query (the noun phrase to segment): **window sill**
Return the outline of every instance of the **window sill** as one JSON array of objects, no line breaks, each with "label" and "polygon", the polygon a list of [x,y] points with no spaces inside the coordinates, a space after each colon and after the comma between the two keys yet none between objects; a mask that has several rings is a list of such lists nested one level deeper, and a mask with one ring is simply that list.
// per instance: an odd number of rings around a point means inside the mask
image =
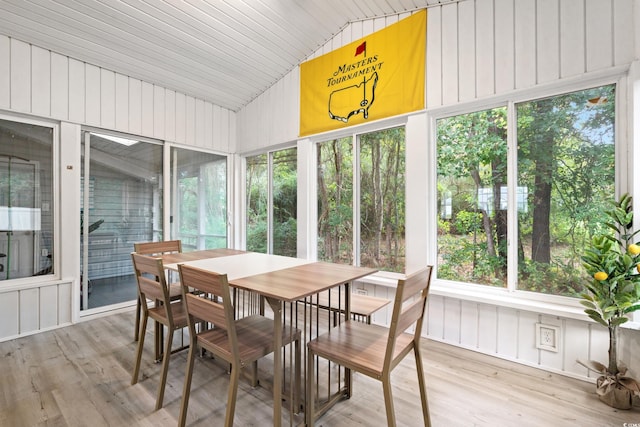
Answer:
[{"label": "window sill", "polygon": [[[524,310],[547,315],[586,321],[591,321],[588,316],[584,313],[582,305],[574,298],[546,295],[523,291],[509,291],[505,289],[486,286],[461,284],[453,282],[436,280],[432,284],[430,292],[433,295],[491,305],[519,310]],[[397,285],[397,278],[393,278],[388,275],[375,274],[357,281],[363,283],[384,286],[395,289]]]}]

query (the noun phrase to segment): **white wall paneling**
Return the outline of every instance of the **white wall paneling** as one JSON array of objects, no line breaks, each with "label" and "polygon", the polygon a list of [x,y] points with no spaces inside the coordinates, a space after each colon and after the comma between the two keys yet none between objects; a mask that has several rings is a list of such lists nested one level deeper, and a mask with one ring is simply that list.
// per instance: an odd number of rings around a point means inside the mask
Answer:
[{"label": "white wall paneling", "polygon": [[[613,0],[586,0],[586,44],[586,70],[589,71],[606,68],[614,65],[613,48],[613,27],[612,16]],[[631,9],[626,12],[632,14]],[[623,4],[616,1],[615,4]]]},{"label": "white wall paneling", "polygon": [[559,45],[560,53],[560,63],[561,77],[568,77],[578,75],[584,72],[586,66],[585,47],[585,22],[584,18],[585,10],[585,4],[583,0],[565,0],[560,3],[560,41]]},{"label": "white wall paneling", "polygon": [[494,56],[495,64],[494,69],[495,93],[505,93],[515,89],[515,45],[514,22],[514,2],[511,0],[495,0],[494,14],[495,14],[494,26],[495,42],[495,52]]},{"label": "white wall paneling", "polygon": [[165,128],[166,124],[165,109],[165,89],[159,86],[153,85],[153,134],[155,138],[161,139],[165,139]]},{"label": "white wall paneling", "polygon": [[11,40],[9,61],[10,67],[10,109],[21,112],[29,112],[31,107],[31,50],[29,44],[13,39]]},{"label": "white wall paneling", "polygon": [[[202,100],[196,99],[195,102],[195,131],[194,142],[198,145],[202,147],[210,147],[211,144],[205,144],[204,138],[205,132],[205,114],[204,103]],[[207,121],[212,120],[209,116]]]},{"label": "white wall paneling", "polygon": [[68,120],[69,116],[69,60],[66,56],[55,53],[51,53],[51,116],[56,119],[63,120]]},{"label": "white wall paneling", "polygon": [[10,40],[8,37],[0,35],[0,58],[5,58],[8,60],[0,61],[0,108],[7,109],[10,107],[10,77],[11,71],[10,64],[11,66],[10,57]]},{"label": "white wall paneling", "polygon": [[480,97],[489,95],[495,92],[495,64],[496,60],[494,50],[495,39],[494,20],[494,2],[479,2],[475,4],[475,48],[473,54],[475,55],[476,69],[475,75],[471,75],[475,78],[475,96]]},{"label": "white wall paneling", "polygon": [[85,116],[85,120],[88,125],[97,126],[101,126],[101,71],[99,67],[87,64],[85,64],[85,97],[84,102]]},{"label": "white wall paneling", "polygon": [[32,45],[31,54],[32,73],[31,76],[31,112],[37,115],[47,117],[51,115],[51,56],[49,51]]},{"label": "white wall paneling", "polygon": [[192,144],[195,139],[196,120],[195,119],[195,98],[191,96],[185,96],[186,115],[185,126],[185,144]]},{"label": "white wall paneling", "polygon": [[[442,56],[441,60],[442,72],[442,96],[444,104],[451,104],[457,102],[459,98],[459,78],[458,74],[459,70],[458,33],[458,17],[457,13],[458,7],[458,3],[442,7],[441,14],[441,38],[442,47],[441,52]],[[430,26],[429,13],[426,19],[428,19],[427,26]],[[429,67],[429,63],[425,66]]]},{"label": "white wall paneling", "polygon": [[101,69],[100,72],[100,127],[111,129],[116,129],[116,74],[110,70]]},{"label": "white wall paneling", "polygon": [[443,337],[445,341],[459,344],[461,339],[461,301],[457,299],[445,298],[444,303]]},{"label": "white wall paneling", "polygon": [[154,84],[142,81],[141,86],[141,134],[153,136],[154,126]]},{"label": "white wall paneling", "polygon": [[433,8],[428,11],[426,54],[426,103],[427,107],[434,105],[442,105],[442,65],[441,58],[442,60],[441,8]]},{"label": "white wall paneling", "polygon": [[461,307],[460,336],[460,345],[469,348],[477,348],[478,344],[478,317],[479,315],[477,303],[469,301],[460,300]]},{"label": "white wall paneling", "polygon": [[511,359],[516,359],[518,355],[518,350],[519,342],[518,338],[519,316],[520,312],[518,310],[506,307],[498,307],[497,314],[497,334],[496,353],[501,355],[506,358]]},{"label": "white wall paneling", "polygon": [[40,323],[39,324],[38,329],[49,329],[58,325],[58,314],[59,310],[58,303],[59,303],[57,286],[48,286],[39,288]]},{"label": "white wall paneling", "polygon": [[176,91],[166,89],[165,94],[165,110],[164,114],[165,120],[165,137],[167,140],[176,141]]},{"label": "white wall paneling", "polygon": [[2,320],[0,323],[0,340],[3,337],[13,337],[18,335],[19,331],[19,291],[11,291],[9,292],[4,292],[0,293],[0,313],[2,313]]},{"label": "white wall paneling", "polygon": [[0,340],[10,339],[15,337],[69,324],[79,320],[79,291],[75,277],[79,272],[80,129],[84,125],[122,132],[226,152],[235,147],[236,127],[235,113],[202,100],[186,96],[169,89],[65,56],[41,47],[0,35],[0,110],[28,114],[36,119],[60,120],[60,174],[56,178],[61,204],[66,215],[56,232],[60,237],[57,248],[60,275],[70,279],[0,289]]},{"label": "white wall paneling", "polygon": [[476,98],[476,27],[476,21],[475,17],[476,13],[475,2],[465,1],[451,6],[457,6],[458,23],[457,28],[458,32],[457,36],[458,67],[458,78],[459,100],[471,100]]},{"label": "white wall paneling", "polygon": [[519,312],[518,324],[518,328],[516,337],[518,342],[518,350],[517,359],[526,361],[532,364],[539,364],[539,352],[541,351],[536,348],[536,329],[535,325],[539,322],[539,314],[531,311],[525,311],[523,310]]},{"label": "white wall paneling", "polygon": [[40,317],[42,308],[40,304],[39,292],[39,288],[30,288],[28,289],[20,290],[19,295],[19,330],[20,334],[30,333],[39,330]]},{"label": "white wall paneling", "polygon": [[537,68],[536,55],[536,5],[535,1],[522,1],[518,2],[514,2],[514,12],[513,23],[514,27],[515,69],[515,87],[519,89],[530,87],[534,85],[536,81],[536,72]]},{"label": "white wall paneling", "polygon": [[139,79],[128,78],[129,96],[128,102],[129,122],[129,132],[133,134],[142,134],[142,83]]},{"label": "white wall paneling", "polygon": [[124,132],[129,132],[129,102],[128,98],[129,94],[129,81],[128,77],[121,74],[115,74],[115,102],[114,107],[119,106],[115,110],[115,129]]},{"label": "white wall paneling", "polygon": [[559,51],[560,47],[559,38],[559,4],[558,0],[537,0],[536,7],[536,51],[537,73],[537,82],[542,83],[552,81],[556,81],[559,77],[560,67],[559,63],[560,57]]},{"label": "white wall paneling", "polygon": [[77,123],[85,123],[85,63],[76,60],[69,59],[69,121]]}]

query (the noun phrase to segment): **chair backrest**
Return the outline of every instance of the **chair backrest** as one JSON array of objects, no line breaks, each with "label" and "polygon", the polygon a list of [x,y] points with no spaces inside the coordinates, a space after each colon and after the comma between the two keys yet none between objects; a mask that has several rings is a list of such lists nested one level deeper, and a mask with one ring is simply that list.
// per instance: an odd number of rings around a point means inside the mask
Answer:
[{"label": "chair backrest", "polygon": [[421,335],[423,321],[431,280],[432,265],[412,274],[404,279],[399,279],[395,296],[392,316],[385,358],[385,365],[392,362],[398,337],[406,331],[410,326],[415,325],[413,342],[418,345]]},{"label": "chair backrest", "polygon": [[[147,310],[147,299],[160,301],[168,308],[170,303],[170,299],[169,292],[165,277],[162,259],[140,254],[133,252],[131,254],[140,297],[142,303],[145,310]],[[167,318],[171,317],[168,310],[167,311]]]},{"label": "chair backrest", "polygon": [[134,251],[139,254],[148,255],[158,254],[173,253],[182,253],[182,247],[181,240],[169,240],[171,241],[147,242],[134,243]]},{"label": "chair backrest", "polygon": [[229,286],[226,274],[220,274],[179,263],[178,267],[182,286],[183,302],[185,306],[192,344],[194,344],[197,336],[195,332],[195,324],[201,321],[212,323],[213,327],[225,329],[229,340],[229,347],[233,361],[239,361],[239,357],[233,305]]}]

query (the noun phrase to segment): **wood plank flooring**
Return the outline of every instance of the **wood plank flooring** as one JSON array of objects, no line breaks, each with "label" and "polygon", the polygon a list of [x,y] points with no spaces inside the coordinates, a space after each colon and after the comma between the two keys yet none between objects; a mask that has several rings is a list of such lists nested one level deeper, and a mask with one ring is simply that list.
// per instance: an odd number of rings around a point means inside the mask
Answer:
[{"label": "wood plank flooring", "polygon": [[[99,318],[68,327],[6,342],[0,344],[0,426],[22,427],[39,426],[177,426],[187,352],[173,354],[170,366],[164,408],[154,412],[154,406],[160,366],[153,363],[152,335],[148,333],[139,384],[130,385],[135,349],[133,338],[133,311]],[[600,402],[595,395],[593,384],[565,377],[424,339],[424,359],[432,422],[434,426],[459,427],[476,426],[517,427],[591,427],[640,425],[640,406],[628,411],[615,410]],[[228,377],[224,368],[210,359],[199,359],[195,367],[188,419],[189,426],[220,426],[224,417]],[[318,421],[317,425],[325,427],[378,426],[386,425],[381,383],[360,375],[355,375],[353,397],[336,405]],[[420,424],[420,405],[413,359],[409,356],[394,372],[392,378],[396,415],[399,426],[415,426]],[[253,389],[243,380],[239,390],[235,421],[237,426],[263,426],[271,424],[272,393],[260,387]]]}]

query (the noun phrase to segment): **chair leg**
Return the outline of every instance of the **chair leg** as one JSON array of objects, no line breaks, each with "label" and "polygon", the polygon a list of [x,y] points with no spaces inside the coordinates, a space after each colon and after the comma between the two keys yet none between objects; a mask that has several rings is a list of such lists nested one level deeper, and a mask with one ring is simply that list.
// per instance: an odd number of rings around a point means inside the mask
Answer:
[{"label": "chair leg", "polygon": [[148,317],[144,312],[143,316],[141,328],[141,333],[139,337],[137,348],[136,356],[135,365],[132,377],[132,381],[131,384],[133,385],[137,383],[138,379],[141,361],[142,351],[143,353],[144,339],[146,334],[146,330]]},{"label": "chair leg", "polygon": [[425,383],[425,379],[422,360],[421,356],[421,352],[419,348],[419,342],[414,347],[414,352],[416,364],[418,383],[420,392],[423,415],[424,423],[425,427],[431,427],[430,414],[428,404],[427,393]]},{"label": "chair leg", "polygon": [[311,350],[308,350],[307,355],[306,387],[305,406],[305,411],[306,423],[307,427],[313,427],[315,420],[315,410],[314,405],[315,397],[314,395],[315,391],[314,387],[315,387],[314,381],[315,377],[314,366],[314,360],[315,356]]},{"label": "chair leg", "polygon": [[252,388],[253,388],[257,387],[259,383],[258,378],[258,362],[257,360],[251,363],[250,383]]},{"label": "chair leg", "polygon": [[301,382],[301,340],[299,336],[295,340],[295,377],[295,387],[293,391],[294,395],[293,403],[295,410],[296,415],[299,412],[300,406],[299,394],[302,389]]},{"label": "chair leg", "polygon": [[180,412],[179,421],[179,427],[183,427],[185,426],[188,407],[191,385],[195,355],[197,348],[195,340],[191,340],[191,344],[189,349],[188,356],[185,378],[183,389],[183,393]]},{"label": "chair leg", "polygon": [[171,355],[171,349],[173,336],[174,332],[173,328],[169,327],[168,330],[167,339],[162,361],[161,376],[159,386],[157,399],[156,406],[156,410],[162,408],[167,376],[168,372],[169,362]]},{"label": "chair leg", "polygon": [[140,328],[141,305],[140,297],[138,297],[136,307],[135,322],[134,341],[136,341],[137,342],[139,338]]},{"label": "chair leg", "polygon": [[225,423],[225,427],[233,427],[234,416],[237,396],[237,393],[240,375],[241,370],[238,363],[232,365],[228,395]]},{"label": "chair leg", "polygon": [[388,427],[395,427],[396,425],[394,408],[393,401],[391,386],[390,377],[390,373],[387,373],[382,379],[383,390],[385,403],[386,412],[387,420]]}]

